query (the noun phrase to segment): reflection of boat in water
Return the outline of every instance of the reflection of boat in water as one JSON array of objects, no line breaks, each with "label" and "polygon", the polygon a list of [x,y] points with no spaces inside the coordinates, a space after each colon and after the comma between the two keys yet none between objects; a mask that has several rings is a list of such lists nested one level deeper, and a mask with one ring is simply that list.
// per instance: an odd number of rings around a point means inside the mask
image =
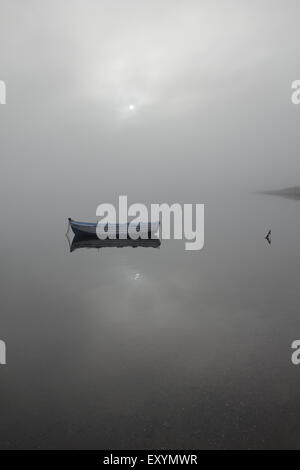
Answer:
[{"label": "reflection of boat in water", "polygon": [[76,235],[73,240],[70,246],[70,251],[72,252],[78,249],[83,248],[94,248],[98,249],[108,247],[118,247],[116,248],[129,247],[135,248],[138,247],[144,247],[159,248],[161,244],[160,238],[142,239],[133,240],[129,238],[125,239],[114,239],[116,240],[109,239],[105,240],[101,240],[96,236],[89,235],[85,236]]},{"label": "reflection of boat in water", "polygon": [[138,233],[140,237],[144,237],[146,235],[150,238],[154,236],[158,231],[160,223],[158,222],[143,222],[134,224],[130,223],[121,224],[115,223],[117,224],[103,224],[84,222],[79,222],[69,218],[69,223],[75,235],[92,235],[97,236],[97,233],[106,234],[116,234],[117,238],[120,236],[126,237]]}]

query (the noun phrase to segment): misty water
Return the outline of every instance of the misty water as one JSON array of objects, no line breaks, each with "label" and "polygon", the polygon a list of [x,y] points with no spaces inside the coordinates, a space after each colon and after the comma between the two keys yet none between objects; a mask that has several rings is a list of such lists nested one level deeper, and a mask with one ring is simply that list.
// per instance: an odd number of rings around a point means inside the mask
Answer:
[{"label": "misty water", "polygon": [[[0,339],[7,343],[7,364],[0,367],[0,449],[89,449],[142,449],[300,448],[300,368],[291,364],[291,343],[300,338],[299,288],[300,234],[300,200],[261,193],[299,186],[300,107],[292,103],[292,83],[299,78],[299,0],[263,2],[256,0],[127,1],[52,0],[47,2],[2,0],[0,20],[0,80],[6,83],[6,104],[0,106],[0,258]],[[205,246],[200,252],[185,251],[183,241],[163,241],[159,247],[79,248],[71,253],[65,235],[68,217],[83,221],[96,221],[96,207],[103,202],[117,205],[119,195],[128,195],[128,203],[205,204]],[[272,229],[272,245],[264,239]]]},{"label": "misty water", "polygon": [[[1,368],[0,448],[101,448],[105,449],[158,448],[259,448],[298,447],[300,369],[291,364],[291,342],[300,337],[299,301],[299,202],[245,191],[217,194],[207,192],[198,197],[196,189],[187,202],[205,202],[205,245],[203,251],[187,252],[182,241],[162,241],[161,247],[79,249],[71,253],[65,235],[68,216],[78,217],[56,197],[46,218],[40,219],[39,203],[32,204],[29,218],[25,210],[8,220],[1,229],[1,337],[7,342],[7,366]],[[264,237],[270,228],[273,234],[272,246],[268,245]],[[80,217],[85,205],[92,211],[88,200],[81,196]]]}]

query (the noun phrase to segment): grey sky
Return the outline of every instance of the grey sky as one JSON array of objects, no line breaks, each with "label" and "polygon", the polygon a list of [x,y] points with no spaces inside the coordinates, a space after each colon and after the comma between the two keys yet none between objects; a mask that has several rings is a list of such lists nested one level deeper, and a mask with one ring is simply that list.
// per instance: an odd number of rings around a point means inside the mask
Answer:
[{"label": "grey sky", "polygon": [[[299,56],[300,33],[298,23],[300,11],[299,1],[293,0],[217,0],[162,1],[112,0],[26,0],[0,0],[0,78],[7,83],[7,105],[0,108],[0,128],[3,192],[13,185],[16,196],[23,197],[29,185],[39,191],[51,181],[57,186],[60,196],[64,197],[66,177],[71,178],[69,188],[74,197],[79,181],[88,181],[94,187],[120,181],[120,191],[130,191],[124,182],[138,179],[136,195],[143,201],[143,191],[150,197],[153,178],[158,181],[158,187],[168,185],[174,199],[180,179],[185,188],[217,185],[223,187],[245,186],[250,189],[261,189],[300,184],[298,149],[299,145],[300,109],[291,104],[291,82],[300,77]],[[101,202],[94,191],[95,206]],[[130,103],[136,107],[132,112],[128,108]]]}]

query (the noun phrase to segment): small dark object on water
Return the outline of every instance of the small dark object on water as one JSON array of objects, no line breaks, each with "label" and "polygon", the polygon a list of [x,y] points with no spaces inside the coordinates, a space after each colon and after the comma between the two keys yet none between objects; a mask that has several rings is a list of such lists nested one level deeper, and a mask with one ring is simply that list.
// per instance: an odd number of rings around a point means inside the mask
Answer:
[{"label": "small dark object on water", "polygon": [[272,239],[271,237],[272,233],[270,229],[268,233],[265,237],[265,238],[269,244],[270,245],[271,245]]}]

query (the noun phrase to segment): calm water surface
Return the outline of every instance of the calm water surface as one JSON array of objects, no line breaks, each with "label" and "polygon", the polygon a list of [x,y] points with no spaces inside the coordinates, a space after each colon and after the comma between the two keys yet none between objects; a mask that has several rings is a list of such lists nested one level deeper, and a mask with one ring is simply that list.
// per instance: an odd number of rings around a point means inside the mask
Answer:
[{"label": "calm water surface", "polygon": [[[187,253],[181,241],[163,241],[160,248],[127,248],[80,249],[70,254],[65,234],[67,217],[84,218],[85,200],[76,214],[69,200],[63,203],[57,198],[42,219],[38,199],[31,205],[29,218],[25,207],[17,216],[10,215],[1,232],[1,338],[7,342],[7,366],[1,368],[0,414],[1,418],[0,448],[101,448],[105,449],[160,448],[300,448],[300,368],[291,365],[291,342],[300,338],[299,290],[300,202],[275,197],[244,193],[211,196],[209,192],[199,195],[196,191],[187,202],[206,202],[206,238],[204,251]],[[273,243],[270,247],[263,238],[270,227],[273,232]],[[101,201],[94,201],[87,220]],[[164,201],[171,202],[165,194]]]}]

